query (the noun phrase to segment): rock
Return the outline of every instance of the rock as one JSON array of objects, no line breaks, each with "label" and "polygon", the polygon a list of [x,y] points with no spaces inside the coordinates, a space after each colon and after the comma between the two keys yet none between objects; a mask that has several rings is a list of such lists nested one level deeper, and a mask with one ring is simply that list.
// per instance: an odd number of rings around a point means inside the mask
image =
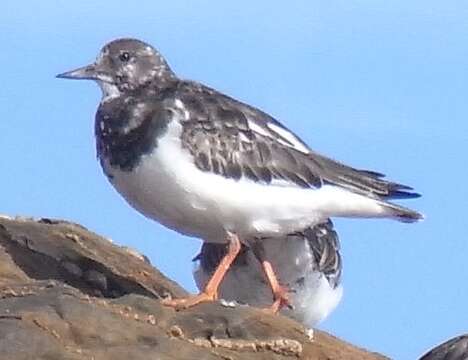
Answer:
[{"label": "rock", "polygon": [[312,341],[306,330],[299,324],[282,316],[275,316],[247,306],[233,306],[221,302],[200,305],[188,310],[177,312],[160,304],[160,298],[186,296],[187,292],[150,265],[146,258],[133,250],[118,246],[76,224],[58,220],[0,217],[0,359],[94,359],[98,360],[141,359],[224,359],[310,359],[347,360],[386,359],[386,357],[360,349],[321,331],[315,331]]}]

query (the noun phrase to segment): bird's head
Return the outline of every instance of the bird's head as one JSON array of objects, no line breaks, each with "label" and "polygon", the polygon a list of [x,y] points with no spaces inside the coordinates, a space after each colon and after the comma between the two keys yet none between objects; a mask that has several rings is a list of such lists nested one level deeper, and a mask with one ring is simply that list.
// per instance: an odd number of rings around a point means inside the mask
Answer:
[{"label": "bird's head", "polygon": [[125,38],[115,40],[105,45],[100,52],[95,62],[89,65],[57,75],[58,78],[95,80],[102,89],[104,98],[109,97],[114,97],[127,92],[132,91],[152,83],[164,82],[174,77],[174,74],[163,57],[150,45],[139,40]]}]

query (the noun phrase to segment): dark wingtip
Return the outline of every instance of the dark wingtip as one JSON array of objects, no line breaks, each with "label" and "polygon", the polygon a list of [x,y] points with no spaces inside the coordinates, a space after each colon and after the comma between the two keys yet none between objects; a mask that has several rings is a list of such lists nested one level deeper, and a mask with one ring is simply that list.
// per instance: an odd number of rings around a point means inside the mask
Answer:
[{"label": "dark wingtip", "polygon": [[418,193],[403,191],[398,190],[396,191],[392,191],[387,198],[390,199],[397,199],[395,200],[402,199],[413,199],[420,198],[422,195]]},{"label": "dark wingtip", "polygon": [[413,191],[413,187],[398,183],[392,182],[388,182],[388,195],[385,197],[388,199],[412,199],[421,197],[421,194],[418,193]]},{"label": "dark wingtip", "polygon": [[421,197],[421,194],[413,191],[413,187],[399,183],[395,182],[389,181],[385,179],[386,175],[382,173],[368,170],[359,169],[360,174],[371,178],[377,182],[381,187],[383,186],[386,188],[387,194],[382,196],[383,198],[391,200],[394,199],[412,199]]},{"label": "dark wingtip", "polygon": [[411,193],[411,197],[409,198],[418,198],[422,197],[422,195],[418,193]]}]

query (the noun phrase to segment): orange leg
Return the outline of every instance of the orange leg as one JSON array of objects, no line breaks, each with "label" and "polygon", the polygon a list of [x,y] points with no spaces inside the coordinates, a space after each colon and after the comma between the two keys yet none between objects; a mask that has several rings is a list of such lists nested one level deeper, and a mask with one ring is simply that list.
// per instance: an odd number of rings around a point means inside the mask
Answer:
[{"label": "orange leg", "polygon": [[217,300],[218,296],[218,289],[220,284],[235,258],[236,258],[241,248],[241,244],[238,235],[228,232],[229,247],[228,252],[221,261],[203,291],[197,295],[192,296],[180,299],[171,299],[163,300],[162,303],[167,306],[173,307],[177,309],[184,309],[189,308],[203,302],[207,302]]},{"label": "orange leg", "polygon": [[273,293],[274,298],[274,302],[268,310],[274,313],[278,313],[280,309],[285,306],[292,307],[290,301],[288,294],[288,290],[284,287],[280,285],[273,269],[270,262],[264,259],[261,263]]}]

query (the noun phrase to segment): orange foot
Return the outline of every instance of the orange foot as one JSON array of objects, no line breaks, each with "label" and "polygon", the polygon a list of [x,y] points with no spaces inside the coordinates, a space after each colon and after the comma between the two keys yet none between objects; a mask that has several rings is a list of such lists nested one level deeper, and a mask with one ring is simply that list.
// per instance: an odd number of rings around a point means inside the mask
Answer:
[{"label": "orange foot", "polygon": [[227,239],[229,243],[228,252],[221,261],[206,286],[203,292],[199,293],[198,295],[192,296],[186,298],[170,300],[163,300],[161,304],[178,309],[186,309],[203,302],[208,302],[217,300],[218,296],[218,289],[220,284],[235,258],[236,258],[241,248],[240,240],[236,234],[228,232],[227,235]]},{"label": "orange foot", "polygon": [[217,300],[217,293],[209,294],[205,292],[200,293],[186,298],[176,299],[165,299],[160,302],[164,305],[175,308],[176,310],[180,310],[189,308],[201,303],[205,302],[209,302]]}]

